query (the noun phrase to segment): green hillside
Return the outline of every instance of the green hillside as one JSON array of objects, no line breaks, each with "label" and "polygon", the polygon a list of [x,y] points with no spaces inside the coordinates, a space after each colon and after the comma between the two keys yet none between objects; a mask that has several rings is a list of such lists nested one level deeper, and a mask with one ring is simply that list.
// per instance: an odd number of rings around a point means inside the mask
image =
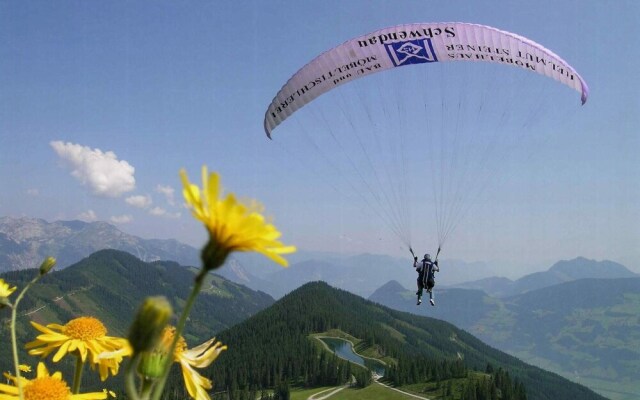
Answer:
[{"label": "green hillside", "polygon": [[[180,310],[190,290],[194,279],[194,271],[172,262],[161,261],[146,263],[128,253],[114,250],[102,250],[63,270],[49,273],[29,292],[21,304],[18,328],[19,341],[23,344],[34,339],[38,332],[27,323],[32,320],[42,324],[55,323],[64,323],[73,318],[84,315],[97,317],[103,322],[112,336],[125,336],[136,309],[146,296],[165,295],[172,303],[175,310]],[[195,344],[255,314],[273,303],[273,299],[264,293],[254,291],[210,273],[203,292],[198,298],[190,317],[185,337],[188,343]],[[5,371],[11,370],[10,346],[4,344],[9,343],[8,320],[10,312],[2,309],[0,339],[0,370]],[[38,270],[24,270],[4,273],[0,277],[21,288],[36,274]],[[30,361],[27,355],[23,360]]]},{"label": "green hillside", "polygon": [[[508,372],[512,378],[524,384],[529,399],[603,399],[598,395],[582,386],[573,383],[557,375],[526,364],[511,356],[489,347],[473,336],[445,322],[392,310],[361,298],[343,290],[335,289],[323,283],[310,283],[299,288],[255,316],[223,332],[219,336],[230,348],[209,372],[217,390],[243,391],[247,393],[284,382],[303,385],[329,386],[340,383],[337,374],[343,374],[346,366],[335,359],[320,364],[318,358],[327,357],[310,338],[310,334],[338,330],[359,339],[361,348],[374,349],[380,357],[395,360],[385,377],[388,382],[403,385],[428,381],[436,376],[443,378],[465,376],[466,371],[484,371],[488,364]],[[313,380],[326,373],[337,379],[333,382]]]},{"label": "green hillside", "polygon": [[538,290],[509,299],[508,307],[517,315],[510,330],[512,338],[504,342],[510,352],[522,359],[530,359],[541,367],[559,372],[596,390],[613,399],[638,399],[640,391],[639,375],[640,367],[640,277],[619,279],[584,279]]},{"label": "green hillside", "polygon": [[638,313],[640,306],[640,278],[618,279],[582,279],[531,291],[520,295],[504,299],[493,298],[478,290],[460,289],[436,289],[437,307],[416,307],[414,293],[393,282],[388,283],[373,294],[370,299],[395,309],[446,320],[476,335],[484,341],[527,362],[560,374],[572,380],[588,386],[606,396],[616,400],[636,400],[640,391],[640,384],[637,378],[640,370],[640,320]]}]

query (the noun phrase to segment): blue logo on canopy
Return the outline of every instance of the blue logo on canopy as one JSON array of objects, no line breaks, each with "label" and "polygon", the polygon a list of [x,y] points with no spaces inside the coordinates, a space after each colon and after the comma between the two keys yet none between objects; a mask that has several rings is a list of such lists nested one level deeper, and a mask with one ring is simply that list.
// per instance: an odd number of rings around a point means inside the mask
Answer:
[{"label": "blue logo on canopy", "polygon": [[388,53],[395,67],[411,64],[429,63],[438,61],[437,57],[432,46],[431,39],[427,38],[428,39],[419,39],[387,44],[385,46]]}]

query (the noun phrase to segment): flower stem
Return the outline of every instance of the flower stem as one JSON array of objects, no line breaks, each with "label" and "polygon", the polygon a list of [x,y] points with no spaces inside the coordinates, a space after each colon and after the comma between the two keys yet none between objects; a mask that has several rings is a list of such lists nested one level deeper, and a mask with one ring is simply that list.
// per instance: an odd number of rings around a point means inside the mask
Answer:
[{"label": "flower stem", "polygon": [[140,356],[139,352],[138,354],[133,355],[127,366],[127,369],[125,373],[125,387],[128,398],[130,398],[133,400],[141,400],[136,389],[135,380],[135,373]]},{"label": "flower stem", "polygon": [[24,399],[23,394],[22,386],[21,377],[19,366],[20,366],[17,346],[16,327],[17,315],[17,311],[19,303],[22,299],[25,294],[30,287],[38,281],[42,275],[38,274],[37,276],[28,283],[20,293],[16,299],[12,307],[12,312],[10,328],[11,332],[12,348],[15,372],[16,374],[16,384],[18,388],[18,392],[20,400]]},{"label": "flower stem", "polygon": [[163,374],[159,379],[154,390],[152,398],[154,400],[160,400],[167,379],[174,359],[174,353],[177,343],[180,338],[185,326],[187,318],[195,301],[201,289],[208,271],[203,268],[196,277],[194,285],[177,324],[173,340],[170,347],[163,370]]},{"label": "flower stem", "polygon": [[152,392],[151,392],[154,386],[154,381],[147,378],[143,378],[141,390],[140,389],[141,395],[141,399],[144,400],[148,400]]},{"label": "flower stem", "polygon": [[84,363],[82,360],[80,353],[78,352],[76,355],[76,361],[74,377],[73,384],[72,393],[74,394],[78,394],[80,389],[83,371]]}]

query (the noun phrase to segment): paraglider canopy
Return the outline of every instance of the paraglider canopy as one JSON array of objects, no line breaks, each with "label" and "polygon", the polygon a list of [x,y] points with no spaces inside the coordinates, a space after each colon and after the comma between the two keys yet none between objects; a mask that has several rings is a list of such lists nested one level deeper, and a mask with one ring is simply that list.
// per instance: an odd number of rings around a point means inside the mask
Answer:
[{"label": "paraglider canopy", "polygon": [[416,64],[457,61],[470,62],[488,62],[519,67],[554,79],[580,92],[582,104],[586,102],[588,95],[588,86],[574,68],[557,55],[536,42],[516,34],[483,25],[456,22],[452,23],[421,23],[393,26],[354,38],[322,54],[295,73],[276,95],[265,114],[264,128],[269,139],[274,128],[299,109],[327,91],[361,77],[398,67]]}]

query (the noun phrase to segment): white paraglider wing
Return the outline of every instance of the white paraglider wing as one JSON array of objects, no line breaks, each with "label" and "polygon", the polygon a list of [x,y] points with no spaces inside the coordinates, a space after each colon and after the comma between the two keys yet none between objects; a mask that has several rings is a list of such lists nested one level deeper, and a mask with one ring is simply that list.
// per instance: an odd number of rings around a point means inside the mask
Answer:
[{"label": "white paraglider wing", "polygon": [[533,41],[518,35],[487,26],[465,23],[416,23],[385,28],[350,40],[320,55],[293,75],[276,95],[265,114],[264,127],[266,133],[270,138],[272,130],[299,109],[327,91],[361,77],[393,68],[414,64],[457,61],[491,62],[519,67],[554,79],[580,92],[582,104],[586,102],[588,95],[588,87],[577,71],[556,54]]}]

